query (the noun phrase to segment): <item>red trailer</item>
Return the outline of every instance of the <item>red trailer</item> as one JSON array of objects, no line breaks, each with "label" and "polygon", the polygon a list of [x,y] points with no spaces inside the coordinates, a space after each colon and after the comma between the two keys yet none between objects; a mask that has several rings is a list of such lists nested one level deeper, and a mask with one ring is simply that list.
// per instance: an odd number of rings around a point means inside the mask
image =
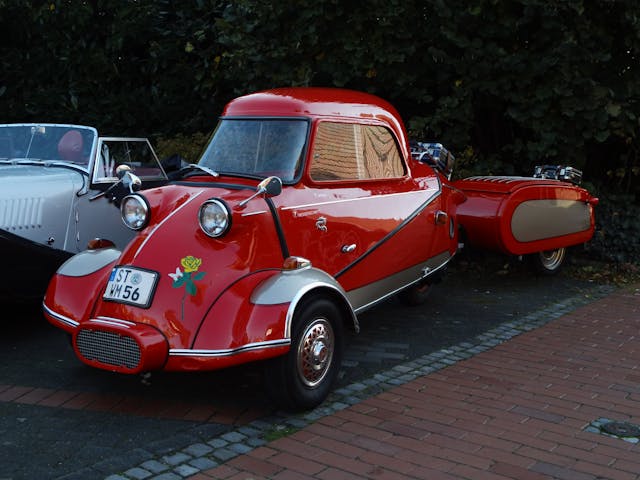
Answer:
[{"label": "red trailer", "polygon": [[482,176],[466,178],[452,183],[466,194],[466,200],[457,208],[457,217],[462,230],[464,243],[474,248],[518,256],[529,256],[541,273],[553,274],[562,266],[568,247],[584,243],[590,240],[594,232],[594,207],[599,201],[587,191],[573,183],[581,176],[578,171],[565,167],[557,167],[551,170],[547,167],[536,167],[536,177],[498,176]]}]

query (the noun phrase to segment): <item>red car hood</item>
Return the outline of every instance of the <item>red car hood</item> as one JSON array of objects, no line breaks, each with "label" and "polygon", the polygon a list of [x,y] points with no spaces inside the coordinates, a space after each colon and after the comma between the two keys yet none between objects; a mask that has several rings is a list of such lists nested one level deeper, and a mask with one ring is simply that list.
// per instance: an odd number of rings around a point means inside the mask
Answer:
[{"label": "red car hood", "polygon": [[[171,348],[185,348],[191,345],[206,314],[223,292],[240,279],[254,272],[281,268],[283,259],[273,219],[264,199],[253,199],[245,210],[233,209],[239,201],[249,196],[254,191],[247,188],[173,185],[164,188],[145,191],[144,195],[151,205],[151,222],[125,249],[116,264],[158,272],[158,281],[149,307],[145,308],[98,299],[92,316],[123,319],[155,326],[166,334]],[[198,212],[200,205],[210,198],[223,199],[233,211],[231,230],[218,239],[208,237],[199,227]],[[110,271],[107,267],[102,281],[106,287]]]}]

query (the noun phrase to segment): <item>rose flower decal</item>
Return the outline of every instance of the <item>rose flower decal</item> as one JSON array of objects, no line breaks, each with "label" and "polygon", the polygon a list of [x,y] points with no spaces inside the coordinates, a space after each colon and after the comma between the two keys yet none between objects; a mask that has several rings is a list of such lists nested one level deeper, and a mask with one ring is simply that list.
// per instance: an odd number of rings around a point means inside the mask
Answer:
[{"label": "rose flower decal", "polygon": [[173,279],[172,288],[179,288],[184,286],[187,294],[194,296],[197,292],[197,288],[194,282],[201,279],[205,276],[206,272],[197,271],[201,265],[202,261],[201,259],[189,255],[181,259],[180,263],[184,270],[184,272],[177,266],[175,273],[171,273],[167,274]]}]

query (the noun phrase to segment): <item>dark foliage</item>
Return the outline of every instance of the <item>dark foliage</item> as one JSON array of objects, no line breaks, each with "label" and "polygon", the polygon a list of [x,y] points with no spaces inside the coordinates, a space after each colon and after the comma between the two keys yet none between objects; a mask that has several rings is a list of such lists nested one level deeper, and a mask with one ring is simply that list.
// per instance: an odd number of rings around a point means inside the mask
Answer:
[{"label": "dark foliage", "polygon": [[[636,0],[429,0],[371,0],[365,3],[328,0],[267,2],[263,0],[197,0],[191,3],[174,0],[54,0],[47,2],[0,0],[0,19],[3,39],[0,45],[0,105],[4,122],[34,121],[75,122],[93,125],[106,134],[129,134],[168,139],[179,136],[179,145],[195,133],[198,141],[213,128],[225,102],[236,95],[270,87],[294,85],[336,86],[368,91],[388,99],[399,108],[415,138],[441,140],[457,155],[462,173],[530,174],[534,165],[542,163],[567,164],[584,170],[584,177],[601,192],[603,214],[610,204],[634,205],[613,217],[601,215],[602,251],[617,259],[639,249],[628,236],[638,232],[637,207],[640,197],[638,48],[640,44],[640,18]],[[623,229],[612,218],[626,218]]]}]

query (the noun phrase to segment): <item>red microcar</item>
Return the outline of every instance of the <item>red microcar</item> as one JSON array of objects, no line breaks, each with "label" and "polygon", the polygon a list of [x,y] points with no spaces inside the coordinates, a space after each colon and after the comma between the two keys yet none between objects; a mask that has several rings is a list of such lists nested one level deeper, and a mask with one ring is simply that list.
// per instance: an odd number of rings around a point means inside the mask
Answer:
[{"label": "red microcar", "polygon": [[121,201],[123,223],[138,233],[124,249],[97,248],[77,254],[61,266],[51,281],[42,306],[47,320],[71,334],[74,350],[81,361],[93,367],[129,374],[140,374],[159,370],[176,371],[212,370],[254,361],[265,361],[266,388],[283,406],[310,409],[325,400],[341,365],[344,328],[359,330],[358,314],[397,293],[417,304],[459,248],[457,210],[467,195],[449,181],[454,157],[439,144],[423,144],[413,150],[399,114],[389,103],[375,96],[350,90],[319,88],[286,88],[255,93],[234,99],[225,108],[206,149],[197,164],[184,165],[168,185],[130,194]]}]

